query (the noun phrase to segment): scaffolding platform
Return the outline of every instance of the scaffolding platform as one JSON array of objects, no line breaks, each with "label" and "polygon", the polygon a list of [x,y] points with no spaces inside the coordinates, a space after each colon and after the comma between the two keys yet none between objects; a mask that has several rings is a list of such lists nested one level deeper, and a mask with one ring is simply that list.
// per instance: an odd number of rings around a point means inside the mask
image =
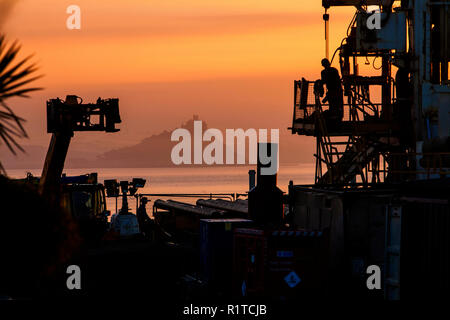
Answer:
[{"label": "scaffolding platform", "polygon": [[[329,136],[339,137],[344,136],[348,136],[356,134],[364,135],[371,134],[375,134],[379,136],[389,136],[393,131],[397,131],[401,128],[397,123],[392,121],[390,122],[379,120],[375,120],[372,122],[362,122],[346,121],[332,122],[327,125],[328,133]],[[318,136],[320,133],[318,126],[315,121],[305,121],[301,118],[298,118],[293,121],[292,127],[289,128],[292,132],[294,134],[310,136]]]},{"label": "scaffolding platform", "polygon": [[[394,120],[389,121],[385,119],[381,109],[381,104],[369,103],[359,103],[355,104],[344,104],[343,109],[343,115],[342,119],[324,119],[328,136],[345,136],[375,134],[379,136],[388,136],[400,129],[399,124]],[[294,109],[292,127],[289,128],[293,134],[312,136],[318,136],[322,134],[318,121],[320,121],[320,115],[327,111],[330,105],[321,103],[321,98],[314,93],[314,82],[303,79],[294,82]]]}]

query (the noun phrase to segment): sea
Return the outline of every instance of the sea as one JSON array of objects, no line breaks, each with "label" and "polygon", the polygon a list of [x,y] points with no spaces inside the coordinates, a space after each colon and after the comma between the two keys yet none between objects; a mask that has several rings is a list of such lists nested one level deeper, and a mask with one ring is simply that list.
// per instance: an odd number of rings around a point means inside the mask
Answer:
[{"label": "sea", "polygon": [[[140,194],[153,194],[149,197],[150,203],[157,199],[171,199],[190,203],[194,203],[198,199],[181,197],[175,194],[215,194],[219,193],[238,194],[245,194],[249,188],[249,171],[256,168],[252,166],[225,166],[203,167],[179,167],[157,168],[99,168],[65,169],[64,172],[69,176],[97,172],[100,184],[109,179],[125,180],[130,181],[134,178],[142,178],[147,180],[145,186],[136,192]],[[277,184],[280,189],[287,193],[290,179],[296,184],[314,184],[314,164],[297,164],[299,165],[280,166],[277,178]],[[28,171],[37,176],[41,175],[41,169],[11,169],[6,171],[10,178],[25,178]],[[107,198],[107,207],[112,213],[116,212],[116,198]],[[134,208],[134,199],[130,197],[129,202],[131,208]],[[119,198],[118,203],[119,210],[122,203]],[[157,194],[172,194],[169,196],[163,196]],[[245,195],[240,197],[246,199]]]}]

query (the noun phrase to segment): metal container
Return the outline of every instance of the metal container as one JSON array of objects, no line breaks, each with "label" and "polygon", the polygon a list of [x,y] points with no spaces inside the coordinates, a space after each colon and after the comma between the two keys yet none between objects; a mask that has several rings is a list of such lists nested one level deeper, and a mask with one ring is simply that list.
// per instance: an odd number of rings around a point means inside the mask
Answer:
[{"label": "metal container", "polygon": [[390,300],[411,300],[419,298],[434,299],[442,299],[443,295],[447,296],[450,289],[450,236],[448,231],[450,227],[450,207],[447,193],[447,199],[408,197],[403,197],[397,202],[387,208],[387,219],[388,235],[386,243],[386,264],[385,297]]},{"label": "metal container", "polygon": [[233,266],[233,230],[238,227],[251,226],[252,221],[244,219],[200,219],[200,258],[202,278],[207,283],[209,288],[215,291],[225,291],[230,290]]}]

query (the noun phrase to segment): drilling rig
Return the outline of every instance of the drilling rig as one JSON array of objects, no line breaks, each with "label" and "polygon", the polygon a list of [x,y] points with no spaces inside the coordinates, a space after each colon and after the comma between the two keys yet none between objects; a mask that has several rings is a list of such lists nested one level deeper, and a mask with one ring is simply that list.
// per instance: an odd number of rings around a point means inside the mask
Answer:
[{"label": "drilling rig", "polygon": [[[448,175],[450,164],[450,93],[448,73],[449,31],[448,2],[436,1],[382,1],[381,8],[373,12],[368,11],[367,5],[379,5],[380,1],[345,0],[341,1],[324,0],[323,5],[327,10],[335,6],[355,6],[357,10],[348,28],[347,35],[335,53],[341,72],[344,91],[344,114],[340,121],[329,122],[322,116],[330,105],[321,103],[319,94],[314,89],[314,82],[303,79],[295,82],[295,102],[292,133],[316,137],[316,166],[315,183],[320,185],[367,186],[371,184],[429,179]],[[367,76],[360,74],[358,62],[373,59],[373,66],[378,61],[380,71],[378,75]],[[372,29],[369,20],[372,15],[379,15],[380,27]],[[394,78],[393,69],[397,70]]]},{"label": "drilling rig", "polygon": [[[323,101],[323,79],[314,81],[303,78],[294,82],[294,109],[291,133],[315,137],[315,180],[313,185],[290,185],[289,190],[291,211],[295,226],[331,230],[332,237],[330,263],[335,270],[348,271],[350,282],[365,292],[362,276],[369,265],[377,265],[383,270],[383,287],[378,294],[388,299],[399,299],[432,289],[450,287],[449,276],[440,270],[450,270],[448,249],[450,170],[450,84],[448,72],[450,45],[450,1],[432,0],[323,0],[326,40],[326,57],[328,49],[330,16],[328,12],[337,6],[355,6],[355,12],[343,40],[332,56],[331,61],[340,70],[343,102],[341,116],[330,117],[330,104]],[[361,74],[360,63],[369,64],[371,59],[376,74]],[[422,280],[428,274],[433,274],[431,281]],[[418,280],[413,290],[414,277]]]}]

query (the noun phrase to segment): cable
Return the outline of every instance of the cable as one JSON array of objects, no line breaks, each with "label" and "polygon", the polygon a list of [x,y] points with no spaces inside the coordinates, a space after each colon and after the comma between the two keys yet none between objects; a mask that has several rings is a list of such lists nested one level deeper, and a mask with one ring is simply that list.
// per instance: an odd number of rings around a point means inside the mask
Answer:
[{"label": "cable", "polygon": [[377,55],[376,57],[374,57],[372,64],[372,65],[375,70],[380,70],[382,67],[382,65],[378,68],[375,67],[375,62],[378,57]]},{"label": "cable", "polygon": [[337,52],[337,51],[341,49],[343,44],[346,39],[350,34],[351,27],[353,26],[356,21],[357,16],[357,12],[355,12],[350,23],[349,24],[346,31],[346,37],[343,38],[340,45],[334,52],[332,58],[330,62],[331,65],[332,63]]},{"label": "cable", "polygon": [[355,21],[357,16],[357,12],[356,11],[347,29],[346,34],[348,38],[349,34],[349,30],[350,30],[352,25],[353,25]]}]

